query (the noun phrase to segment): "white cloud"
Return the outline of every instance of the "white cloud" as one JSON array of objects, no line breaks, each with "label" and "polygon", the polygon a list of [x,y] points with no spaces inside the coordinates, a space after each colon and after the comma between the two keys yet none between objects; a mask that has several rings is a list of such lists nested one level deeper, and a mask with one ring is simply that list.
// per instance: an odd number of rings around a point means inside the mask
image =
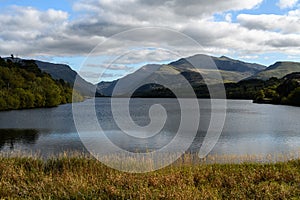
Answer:
[{"label": "white cloud", "polygon": [[[257,8],[263,0],[250,0],[246,1],[236,0],[221,1],[217,0],[208,1],[200,0],[169,0],[165,1],[129,0],[118,1],[112,0],[80,0],[73,4],[74,12],[77,12],[77,18],[69,18],[69,14],[63,11],[51,9],[44,12],[31,7],[11,7],[8,11],[0,12],[0,25],[6,29],[0,29],[0,54],[4,55],[17,54],[21,56],[47,56],[86,55],[99,43],[105,41],[113,35],[129,29],[151,26],[170,28],[181,32],[195,39],[204,47],[200,50],[192,48],[190,44],[185,43],[168,32],[152,31],[140,33],[128,34],[126,38],[111,38],[109,43],[103,45],[99,52],[108,56],[125,53],[121,50],[125,46],[137,44],[143,40],[145,46],[156,47],[176,47],[186,54],[181,56],[191,55],[196,53],[221,54],[229,55],[237,52],[241,55],[271,52],[300,53],[300,49],[296,46],[300,40],[300,10],[289,11],[286,15],[256,15],[242,14],[238,15],[237,22],[232,22],[232,11]],[[120,66],[145,61],[160,62],[175,58],[170,54],[161,51],[151,52],[141,51],[131,54],[119,61]],[[225,20],[217,23],[212,15],[216,13],[221,13]]]},{"label": "white cloud", "polygon": [[[116,26],[122,30],[129,27],[154,26],[167,26],[176,29],[180,29],[192,20],[197,20],[210,19],[214,13],[223,13],[229,11],[233,11],[256,8],[263,0],[250,0],[246,1],[234,0],[228,0],[224,1],[214,0],[209,1],[201,0],[170,0],[164,1],[160,0],[156,1],[140,0],[125,0],[121,1],[111,0],[106,0],[102,1],[98,0],[80,0],[74,4],[73,9],[88,14],[88,23],[85,21],[78,21],[74,23],[74,26],[90,29],[98,25],[108,25],[114,27],[114,31],[116,31]],[[85,26],[89,24],[92,27]]]},{"label": "white cloud", "polygon": [[260,30],[280,32],[285,33],[300,33],[300,17],[299,10],[295,10],[290,12],[286,15],[264,14],[258,15],[241,14],[237,16],[237,19],[241,25],[250,29],[256,29]]},{"label": "white cloud", "polygon": [[241,59],[251,60],[256,59],[260,57],[257,55],[246,55],[242,56],[239,56],[240,60]]},{"label": "white cloud", "polygon": [[288,8],[292,8],[293,7],[297,4],[298,0],[279,0],[278,4],[277,2],[277,6],[278,6],[282,9]]},{"label": "white cloud", "polygon": [[[8,54],[13,53],[25,56],[78,55],[84,55],[90,52],[96,44],[103,41],[112,35],[133,28],[151,26],[157,26],[168,27],[179,31],[188,30],[190,26],[201,24],[212,19],[212,13],[220,13],[231,10],[250,9],[260,4],[263,0],[254,0],[248,1],[232,0],[224,1],[212,0],[214,2],[190,0],[186,1],[180,0],[151,2],[144,0],[125,0],[121,1],[109,0],[80,0],[75,2],[73,7],[75,11],[79,11],[79,17],[72,20],[69,19],[69,14],[59,10],[50,9],[46,11],[41,11],[31,7],[23,7],[13,6],[0,14],[0,23],[5,29],[0,31],[0,40],[5,41],[5,45],[1,45],[0,50],[0,54]],[[117,41],[109,43],[111,45],[104,50],[109,54],[117,52],[121,43],[125,45],[131,41]],[[128,40],[145,39],[151,39],[154,35],[134,35]],[[156,40],[163,41],[171,35],[156,35]],[[161,58],[166,55],[156,53],[152,58]],[[209,51],[216,49],[223,49],[210,46],[204,47]],[[210,35],[209,31],[200,33],[205,37]],[[182,43],[182,48],[187,48]]]},{"label": "white cloud", "polygon": [[168,62],[177,58],[178,58],[178,55],[175,54],[164,49],[154,48],[152,49],[137,49],[130,51],[123,55],[118,58],[118,59],[114,62],[122,65],[131,64],[137,64],[142,62],[146,62],[159,63]]},{"label": "white cloud", "polygon": [[232,15],[233,14],[229,13],[225,15],[225,20],[230,23],[232,22]]},{"label": "white cloud", "polygon": [[298,10],[292,10],[288,12],[288,16],[295,17],[296,17],[300,18],[300,9],[296,9]]},{"label": "white cloud", "polygon": [[13,6],[0,13],[0,22],[2,29],[0,29],[0,40],[3,41],[0,47],[0,54],[8,55],[12,53],[22,56],[37,56],[70,55],[85,51],[89,52],[94,44],[103,40],[103,38],[91,35],[89,35],[88,39],[74,34],[69,34],[68,29],[69,31],[70,22],[68,18],[69,14],[63,11],[51,9],[45,11],[41,11],[31,7],[25,7]]},{"label": "white cloud", "polygon": [[[85,64],[85,68],[88,68],[93,69],[91,68],[100,69],[106,69],[107,67],[107,65],[105,64],[101,64],[87,63],[89,64]],[[130,67],[129,67],[125,65],[121,65],[117,64],[118,65],[111,65],[109,66],[109,70],[119,70],[117,71],[122,70],[126,71],[130,70]]]},{"label": "white cloud", "polygon": [[214,0],[209,1],[201,0],[159,0],[155,1],[141,0],[124,0],[120,1],[112,0],[80,0],[73,5],[74,10],[93,12],[103,16],[111,16],[113,21],[119,17],[117,16],[130,17],[126,19],[130,19],[136,18],[141,20],[143,19],[149,21],[150,18],[155,19],[166,19],[175,15],[185,16],[192,17],[200,17],[204,15],[210,15],[214,13],[221,13],[232,10],[236,10],[251,9],[259,5],[263,0],[250,0],[246,1],[234,0],[228,0],[224,1]]},{"label": "white cloud", "polygon": [[20,29],[28,31],[48,31],[56,27],[60,26],[64,24],[68,18],[68,13],[58,10],[49,9],[49,10],[43,12],[31,7],[25,7],[13,6],[0,14],[0,22],[6,30],[20,30]]}]

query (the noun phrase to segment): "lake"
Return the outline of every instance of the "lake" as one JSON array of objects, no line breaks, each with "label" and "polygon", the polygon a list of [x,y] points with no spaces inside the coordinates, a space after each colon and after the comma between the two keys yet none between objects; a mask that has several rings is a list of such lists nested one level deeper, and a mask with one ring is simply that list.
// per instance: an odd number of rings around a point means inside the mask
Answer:
[{"label": "lake", "polygon": [[[225,124],[221,135],[216,145],[209,154],[213,155],[296,155],[297,158],[300,148],[300,107],[295,107],[278,105],[258,104],[254,104],[250,101],[244,100],[227,100],[227,111]],[[74,123],[71,104],[67,104],[52,108],[47,108],[0,112],[0,151],[9,153],[14,152],[20,152],[37,153],[43,156],[56,155],[65,151],[78,151],[87,152],[79,137]],[[157,135],[147,138],[140,139],[131,137],[125,134],[119,129],[112,116],[110,98],[95,98],[95,108],[99,122],[107,137],[115,144],[120,147],[129,151],[151,151],[162,147],[170,142],[176,133],[180,123],[180,118],[181,112],[177,99],[131,99],[129,108],[132,119],[135,123],[141,126],[146,126],[150,121],[148,113],[151,105],[156,104],[160,104],[165,107],[168,117],[162,130]],[[200,114],[199,128],[195,139],[188,151],[197,152],[201,145],[206,132],[211,114],[210,105],[210,101],[206,99],[199,99]],[[84,102],[75,104],[77,106],[88,106],[93,105],[93,99],[89,99]],[[87,119],[92,116],[82,116]],[[176,148],[169,150],[176,152]],[[182,140],[183,144],[185,140],[183,136]]]}]

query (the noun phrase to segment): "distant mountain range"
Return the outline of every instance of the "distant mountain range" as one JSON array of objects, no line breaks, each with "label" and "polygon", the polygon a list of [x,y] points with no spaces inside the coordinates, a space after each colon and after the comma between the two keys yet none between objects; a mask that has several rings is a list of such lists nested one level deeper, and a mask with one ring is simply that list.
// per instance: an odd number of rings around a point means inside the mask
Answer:
[{"label": "distant mountain range", "polygon": [[[149,84],[138,89],[139,94],[148,92],[151,90],[159,91],[162,87],[155,84],[156,80],[161,80],[166,83],[174,85],[178,87],[183,87],[183,84],[180,80],[179,76],[184,76],[194,88],[198,87],[205,84],[216,84],[220,83],[220,79],[215,79],[217,72],[221,74],[224,83],[236,83],[243,80],[256,79],[263,80],[267,80],[273,77],[280,79],[289,74],[295,72],[300,72],[300,63],[294,62],[278,62],[268,67],[254,63],[249,63],[229,58],[224,56],[216,57],[199,54],[193,56],[177,60],[168,64],[158,65],[147,65],[142,67],[135,72],[115,81],[109,82],[100,82],[97,86],[97,91],[107,96],[111,96],[115,86],[118,81],[122,81],[121,88],[116,95],[121,95],[132,92],[130,89],[135,88],[136,89],[135,85],[139,85],[139,82],[153,82],[154,84]],[[206,78],[204,83],[203,74]],[[148,74],[146,78],[144,73]],[[218,69],[216,71],[215,65]]]},{"label": "distant mountain range", "polygon": [[[220,57],[216,57],[199,54],[189,57],[180,59],[174,62],[168,64],[158,65],[147,65],[142,67],[135,72],[115,81],[109,82],[100,82],[97,86],[98,91],[104,95],[111,96],[114,88],[118,81],[122,81],[121,87],[124,87],[115,95],[122,95],[131,92],[130,90],[136,85],[138,85],[144,82],[149,82],[156,83],[157,80],[167,83],[179,88],[184,86],[184,84],[179,77],[185,77],[193,87],[205,84],[215,84],[220,83],[220,79],[216,79],[218,71],[221,74],[224,82],[236,82],[252,76],[266,69],[266,67],[262,65],[244,62],[232,59],[224,56]],[[205,75],[205,82],[202,76]],[[144,88],[149,90],[149,86]],[[156,87],[154,84],[150,87]]]},{"label": "distant mountain range", "polygon": [[199,54],[187,58],[183,58],[169,64],[173,68],[179,71],[183,72],[188,70],[194,72],[195,68],[199,69],[201,73],[214,73],[216,67],[217,67],[222,76],[224,81],[233,82],[237,82],[254,74],[266,68],[265,66],[258,64],[248,63],[237,60],[232,59],[224,56],[220,57],[216,57]]},{"label": "distant mountain range", "polygon": [[294,62],[276,62],[276,63],[263,70],[258,72],[254,75],[248,78],[251,79],[258,79],[267,80],[272,77],[281,78],[291,73],[296,72],[300,72],[300,63]]},{"label": "distant mountain range", "polygon": [[[150,64],[143,66],[133,73],[129,74],[122,78],[109,82],[101,82],[95,85],[86,81],[67,65],[63,64],[56,64],[35,60],[35,62],[40,69],[45,72],[50,74],[55,79],[61,79],[73,85],[77,76],[79,86],[77,86],[82,94],[89,96],[93,96],[95,91],[97,91],[97,96],[105,95],[106,96],[111,96],[115,86],[118,82],[122,83],[118,88],[116,95],[120,95],[132,92],[131,90],[135,89],[145,82],[152,83],[139,89],[139,91],[152,89],[156,87],[160,87],[159,84],[156,84],[158,79],[162,82],[179,88],[184,86],[184,82],[181,77],[184,77],[191,84],[193,88],[206,84],[217,84],[221,81],[215,77],[219,71],[225,83],[235,83],[242,80],[253,79],[257,79],[266,80],[272,77],[281,78],[293,72],[300,72],[300,63],[294,62],[278,62],[268,67],[254,63],[249,63],[232,59],[224,56],[218,57],[198,54],[193,56],[177,60],[168,64],[164,64],[160,65],[156,64]],[[19,62],[23,59],[9,57],[4,59],[9,59],[15,62]],[[204,82],[203,76],[205,76],[205,80]],[[216,66],[218,70],[214,67]]]}]

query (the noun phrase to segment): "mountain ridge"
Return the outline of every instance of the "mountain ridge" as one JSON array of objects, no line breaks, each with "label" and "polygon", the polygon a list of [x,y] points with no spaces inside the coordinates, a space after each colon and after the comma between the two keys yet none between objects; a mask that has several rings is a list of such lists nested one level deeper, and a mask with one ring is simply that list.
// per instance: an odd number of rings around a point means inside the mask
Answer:
[{"label": "mountain ridge", "polygon": [[[181,58],[168,64],[163,64],[158,67],[154,70],[152,70],[152,74],[149,75],[147,81],[153,81],[154,84],[156,80],[161,79],[165,81],[169,84],[177,85],[178,88],[184,84],[177,81],[180,76],[185,77],[192,86],[197,86],[203,84],[213,84],[221,82],[216,78],[220,71],[223,78],[222,82],[237,82],[257,73],[257,72],[266,68],[265,66],[259,64],[253,63],[248,63],[241,61],[232,59],[225,56],[219,57],[215,57],[202,54],[197,54],[192,56],[184,58]],[[134,76],[139,77],[139,72],[144,69],[152,65],[145,65],[133,73],[111,82],[101,82],[97,84],[98,91],[106,95],[111,96],[114,88],[118,81],[126,82],[130,82],[130,78]],[[205,82],[202,76],[205,74]],[[140,82],[145,80],[146,79],[141,79]],[[123,93],[127,93],[124,90]],[[123,83],[123,87],[125,87]]]},{"label": "mountain ridge", "polygon": [[[291,61],[279,61],[267,67],[263,65],[238,60],[225,56],[216,57],[203,54],[197,54],[184,58],[180,58],[167,64],[148,64],[141,67],[138,70],[119,79],[111,81],[102,81],[96,84],[90,83],[79,76],[77,72],[72,69],[69,65],[64,64],[60,64],[37,60],[33,60],[41,70],[51,75],[56,80],[62,79],[73,86],[76,78],[78,85],[75,87],[80,89],[80,92],[87,96],[94,96],[96,90],[96,96],[102,96],[101,93],[107,96],[111,96],[115,86],[121,79],[123,84],[119,84],[123,93],[130,92],[125,89],[129,88],[133,89],[134,88],[144,81],[156,83],[157,80],[162,80],[177,87],[182,87],[184,83],[178,81],[183,75],[193,87],[198,87],[204,84],[217,84],[219,80],[215,79],[217,72],[221,74],[223,79],[224,83],[236,83],[242,80],[255,79],[267,80],[272,77],[281,78],[290,73],[295,72],[300,72],[300,63]],[[15,62],[20,62],[25,59],[8,57],[4,59],[9,59]],[[206,76],[208,80],[204,80],[202,75]],[[155,87],[153,84],[151,87]]]},{"label": "mountain ridge", "polygon": [[295,72],[300,72],[300,64],[299,62],[287,61],[278,61],[276,62],[265,69],[255,74],[254,76],[248,77],[248,79],[259,79],[266,80],[273,77],[280,78],[282,78],[288,74]]}]

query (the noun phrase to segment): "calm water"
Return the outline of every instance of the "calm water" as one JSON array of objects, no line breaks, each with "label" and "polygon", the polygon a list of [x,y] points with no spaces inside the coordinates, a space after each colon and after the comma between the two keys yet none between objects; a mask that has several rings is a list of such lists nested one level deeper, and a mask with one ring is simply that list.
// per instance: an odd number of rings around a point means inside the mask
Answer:
[{"label": "calm water", "polygon": [[[300,151],[300,107],[259,104],[254,104],[250,101],[238,100],[228,100],[227,105],[227,114],[224,128],[217,144],[210,154],[248,155],[287,154]],[[43,155],[51,155],[66,151],[86,151],[80,140],[74,124],[72,112],[72,105],[68,104],[53,108],[0,112],[0,151],[5,152],[19,151],[28,152],[37,152]],[[160,133],[147,139],[136,139],[123,134],[113,120],[111,111],[109,98],[96,98],[96,111],[99,122],[112,142],[124,149],[131,151],[140,151],[157,149],[167,144],[173,138],[180,123],[180,111],[178,103],[176,99],[132,99],[130,103],[130,113],[132,118],[138,125],[143,126],[147,125],[150,121],[148,114],[149,108],[151,105],[159,103],[165,107],[168,115],[166,123],[164,127]],[[200,147],[208,126],[210,115],[210,104],[208,100],[199,100],[201,110],[200,127],[198,131],[197,136],[190,148],[190,151],[197,151]],[[92,99],[76,104],[79,106],[86,106],[91,105]]]}]

